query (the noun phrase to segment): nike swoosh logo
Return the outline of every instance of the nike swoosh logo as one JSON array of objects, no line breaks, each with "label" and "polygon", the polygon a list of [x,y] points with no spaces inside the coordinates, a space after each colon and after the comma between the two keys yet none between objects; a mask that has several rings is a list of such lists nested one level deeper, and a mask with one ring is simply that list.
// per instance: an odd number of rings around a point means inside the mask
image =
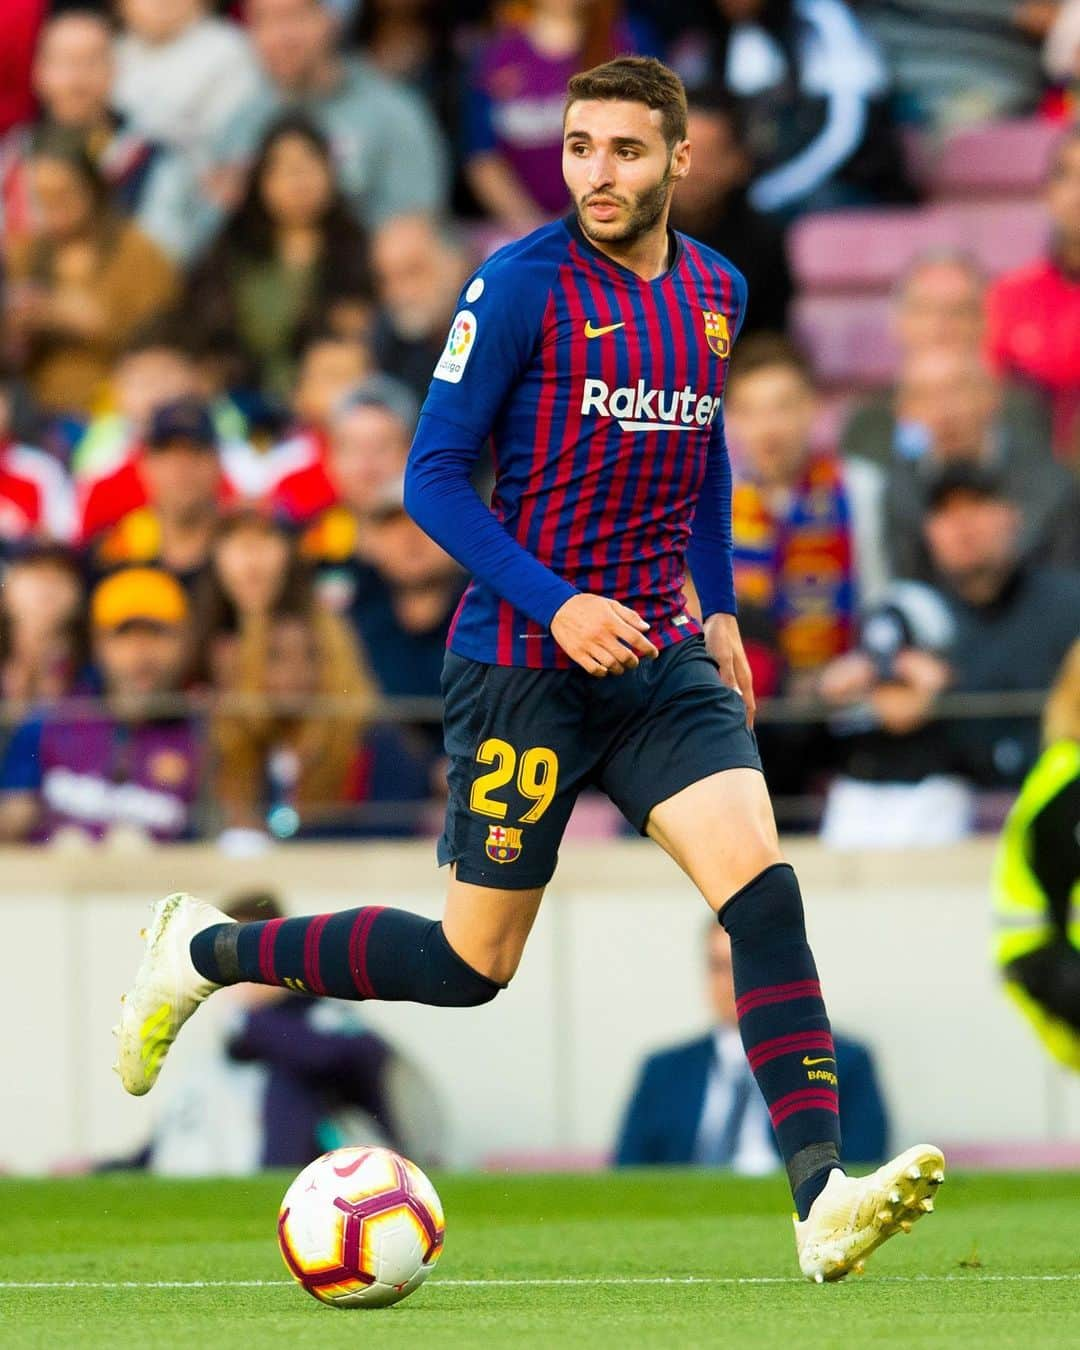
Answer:
[{"label": "nike swoosh logo", "polygon": [[829,1062],[835,1062],[833,1057],[814,1058],[814,1059],[804,1056],[802,1060],[802,1065],[809,1067]]},{"label": "nike swoosh logo", "polygon": [[595,327],[591,321],[587,321],[585,325],[584,331],[586,338],[595,338],[612,332],[625,326],[625,321],[600,327]]}]

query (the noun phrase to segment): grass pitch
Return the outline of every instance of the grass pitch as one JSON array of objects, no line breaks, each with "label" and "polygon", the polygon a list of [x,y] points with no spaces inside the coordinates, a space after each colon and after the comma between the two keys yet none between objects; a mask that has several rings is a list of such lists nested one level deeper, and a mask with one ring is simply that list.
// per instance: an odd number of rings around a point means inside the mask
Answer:
[{"label": "grass pitch", "polygon": [[1080,1347],[1080,1176],[1038,1174],[949,1177],[936,1212],[877,1252],[863,1278],[817,1288],[797,1279],[786,1191],[780,1180],[750,1182],[677,1171],[577,1177],[436,1176],[447,1214],[447,1248],[435,1273],[414,1297],[387,1311],[341,1311],[321,1306],[289,1281],[277,1251],[274,1222],[287,1175],[240,1182],[172,1182],[120,1175],[82,1180],[0,1183],[0,1346],[174,1350],[178,1347],[351,1347],[357,1345],[447,1347],[620,1347],[749,1347],[753,1350],[872,1347]]}]

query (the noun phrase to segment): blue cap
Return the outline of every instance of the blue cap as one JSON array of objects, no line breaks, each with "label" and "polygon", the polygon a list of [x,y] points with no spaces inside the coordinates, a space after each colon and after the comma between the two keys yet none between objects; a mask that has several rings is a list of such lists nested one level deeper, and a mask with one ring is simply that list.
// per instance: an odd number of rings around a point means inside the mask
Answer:
[{"label": "blue cap", "polygon": [[188,441],[207,448],[217,450],[218,438],[209,409],[204,403],[194,398],[187,397],[159,405],[152,413],[145,441],[148,448],[159,448],[177,440]]}]

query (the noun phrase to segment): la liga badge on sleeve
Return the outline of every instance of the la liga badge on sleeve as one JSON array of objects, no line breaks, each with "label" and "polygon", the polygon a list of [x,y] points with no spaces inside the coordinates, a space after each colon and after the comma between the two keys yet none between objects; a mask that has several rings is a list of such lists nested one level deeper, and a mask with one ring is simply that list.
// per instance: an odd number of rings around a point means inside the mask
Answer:
[{"label": "la liga badge on sleeve", "polygon": [[497,863],[512,863],[518,859],[522,851],[522,830],[518,828],[489,825],[485,849],[488,858]]}]

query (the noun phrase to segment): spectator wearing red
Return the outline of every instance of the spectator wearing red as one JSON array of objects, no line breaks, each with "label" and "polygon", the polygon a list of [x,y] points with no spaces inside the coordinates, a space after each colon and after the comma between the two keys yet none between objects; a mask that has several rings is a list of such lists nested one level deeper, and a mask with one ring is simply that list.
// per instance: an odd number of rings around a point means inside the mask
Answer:
[{"label": "spectator wearing red", "polygon": [[987,355],[996,372],[1026,381],[1043,391],[1052,402],[1054,417],[1054,442],[1057,453],[1067,460],[1080,463],[1080,127],[1065,134],[1054,157],[1046,193],[1046,202],[1052,226],[1052,242],[1045,257],[1000,278],[991,288],[987,300]]},{"label": "spectator wearing red", "polygon": [[143,454],[134,466],[145,500],[98,538],[91,551],[92,564],[102,572],[121,566],[154,564],[172,573],[189,588],[195,585],[209,563],[221,499],[229,494],[220,467],[218,439],[208,408],[197,400],[185,399],[157,408],[151,419]]},{"label": "spectator wearing red", "polygon": [[0,552],[30,540],[49,540],[67,542],[72,539],[75,523],[74,496],[69,479],[56,459],[37,448],[21,443],[12,433],[13,396],[10,385],[0,380]]}]

